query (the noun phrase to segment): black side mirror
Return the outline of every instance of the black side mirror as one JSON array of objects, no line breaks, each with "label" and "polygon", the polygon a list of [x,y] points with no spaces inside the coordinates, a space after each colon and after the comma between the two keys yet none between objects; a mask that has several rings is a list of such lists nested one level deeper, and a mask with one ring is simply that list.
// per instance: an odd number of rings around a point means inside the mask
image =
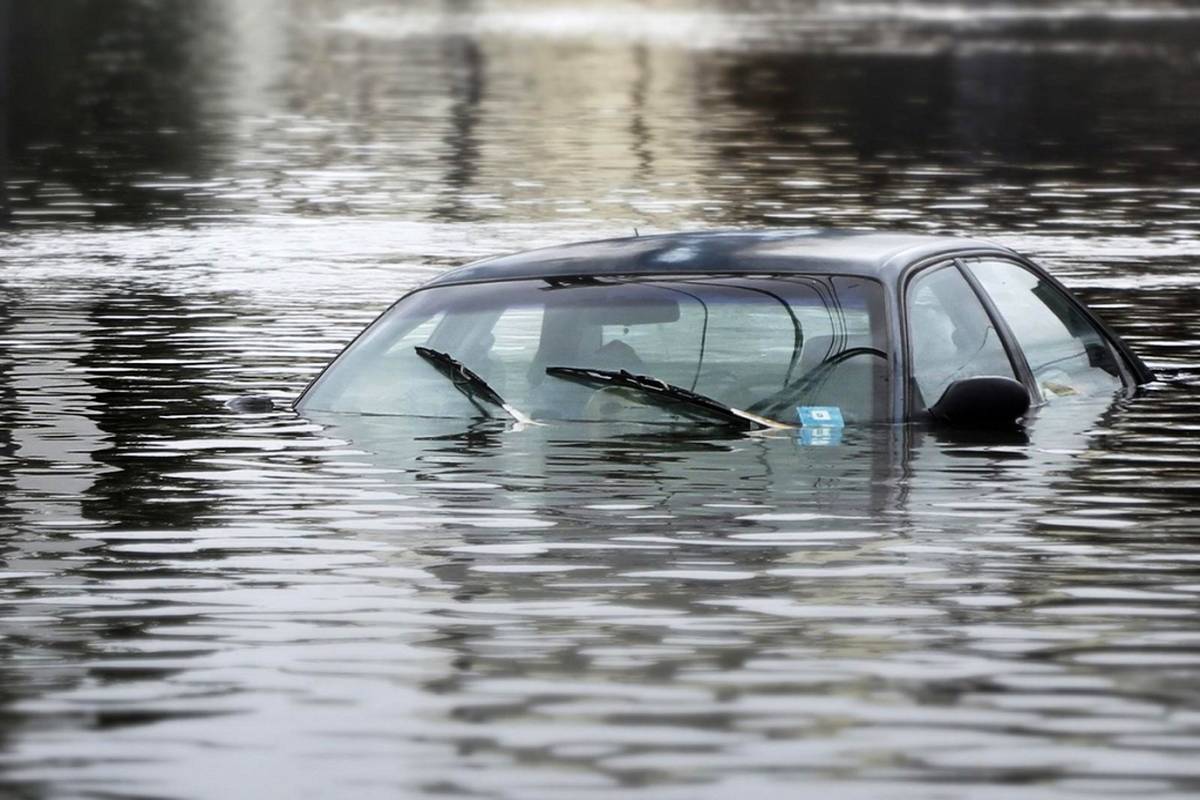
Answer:
[{"label": "black side mirror", "polygon": [[991,428],[1012,427],[1029,409],[1031,400],[1028,390],[1019,382],[1011,378],[999,376],[978,376],[959,380],[950,384],[937,402],[928,410],[936,421],[955,427],[966,428]]}]

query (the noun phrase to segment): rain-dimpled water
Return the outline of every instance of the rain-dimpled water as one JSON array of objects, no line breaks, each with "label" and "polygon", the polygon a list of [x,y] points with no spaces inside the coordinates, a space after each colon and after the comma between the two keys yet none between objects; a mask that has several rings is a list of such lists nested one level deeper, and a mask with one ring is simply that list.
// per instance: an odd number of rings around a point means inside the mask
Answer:
[{"label": "rain-dimpled water", "polygon": [[[1200,316],[1200,12],[1185,3],[724,2],[664,3],[82,0],[4,5],[6,118],[0,270],[0,796],[19,798],[984,798],[1194,797],[1200,790]],[[1036,258],[1098,311],[1160,376],[1136,397],[1046,410],[1020,436],[970,438],[902,424],[847,428],[840,442],[818,447],[787,431],[764,434],[597,423],[524,426],[485,420],[295,414],[289,404],[330,358],[401,294],[448,268],[484,256],[577,240],[681,230],[816,226],[985,236]],[[273,397],[276,411],[238,415],[224,404],[249,394]]]}]

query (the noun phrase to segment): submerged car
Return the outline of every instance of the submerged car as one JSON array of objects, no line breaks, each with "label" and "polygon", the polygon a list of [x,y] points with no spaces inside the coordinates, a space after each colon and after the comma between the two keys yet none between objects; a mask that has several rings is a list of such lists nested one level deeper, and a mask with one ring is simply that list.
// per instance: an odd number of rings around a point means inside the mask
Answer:
[{"label": "submerged car", "polygon": [[1033,406],[1131,391],[1154,377],[1124,342],[1044,270],[1006,247],[969,239],[889,233],[793,230],[691,233],[645,236],[564,245],[485,260],[448,272],[405,295],[355,339],[306,389],[296,404],[297,410],[439,417],[510,417],[520,422],[613,421],[671,424],[703,422],[743,428],[838,428],[844,425],[922,421],[969,427],[1014,426]]}]

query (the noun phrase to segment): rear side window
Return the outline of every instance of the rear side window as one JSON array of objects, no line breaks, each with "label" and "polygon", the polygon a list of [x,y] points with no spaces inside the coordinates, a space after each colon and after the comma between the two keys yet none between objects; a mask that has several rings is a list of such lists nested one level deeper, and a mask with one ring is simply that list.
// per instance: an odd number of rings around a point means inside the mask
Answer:
[{"label": "rear side window", "polygon": [[983,286],[1011,330],[1026,358],[1045,400],[1074,396],[1099,396],[1113,393],[1124,386],[1117,355],[1106,338],[1068,296],[1036,274],[1012,262],[995,260],[980,260],[967,263],[967,267]]},{"label": "rear side window", "polygon": [[999,336],[981,302],[963,275],[953,266],[945,266],[921,274],[911,283],[907,292],[908,319],[912,378],[919,396],[914,398],[914,406],[927,408],[935,404],[953,381],[976,376],[1000,376],[1015,378],[1013,368]]}]

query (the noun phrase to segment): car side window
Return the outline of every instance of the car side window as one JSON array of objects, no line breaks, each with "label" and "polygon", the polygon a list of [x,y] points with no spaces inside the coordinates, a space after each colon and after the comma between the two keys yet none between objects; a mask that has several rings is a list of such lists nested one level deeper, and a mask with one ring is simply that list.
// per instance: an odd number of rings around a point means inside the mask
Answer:
[{"label": "car side window", "polygon": [[908,286],[907,305],[912,378],[919,393],[915,406],[928,408],[936,403],[951,383],[960,379],[978,376],[1001,376],[1015,379],[1014,370],[1000,337],[977,295],[956,267],[944,266],[921,274]]},{"label": "car side window", "polygon": [[1001,260],[978,260],[967,263],[967,267],[983,287],[1004,319],[1022,350],[1045,399],[1051,401],[1059,397],[1108,395],[1123,387],[1123,379],[1117,356],[1107,339],[1068,296],[1035,273],[1015,263]]}]

